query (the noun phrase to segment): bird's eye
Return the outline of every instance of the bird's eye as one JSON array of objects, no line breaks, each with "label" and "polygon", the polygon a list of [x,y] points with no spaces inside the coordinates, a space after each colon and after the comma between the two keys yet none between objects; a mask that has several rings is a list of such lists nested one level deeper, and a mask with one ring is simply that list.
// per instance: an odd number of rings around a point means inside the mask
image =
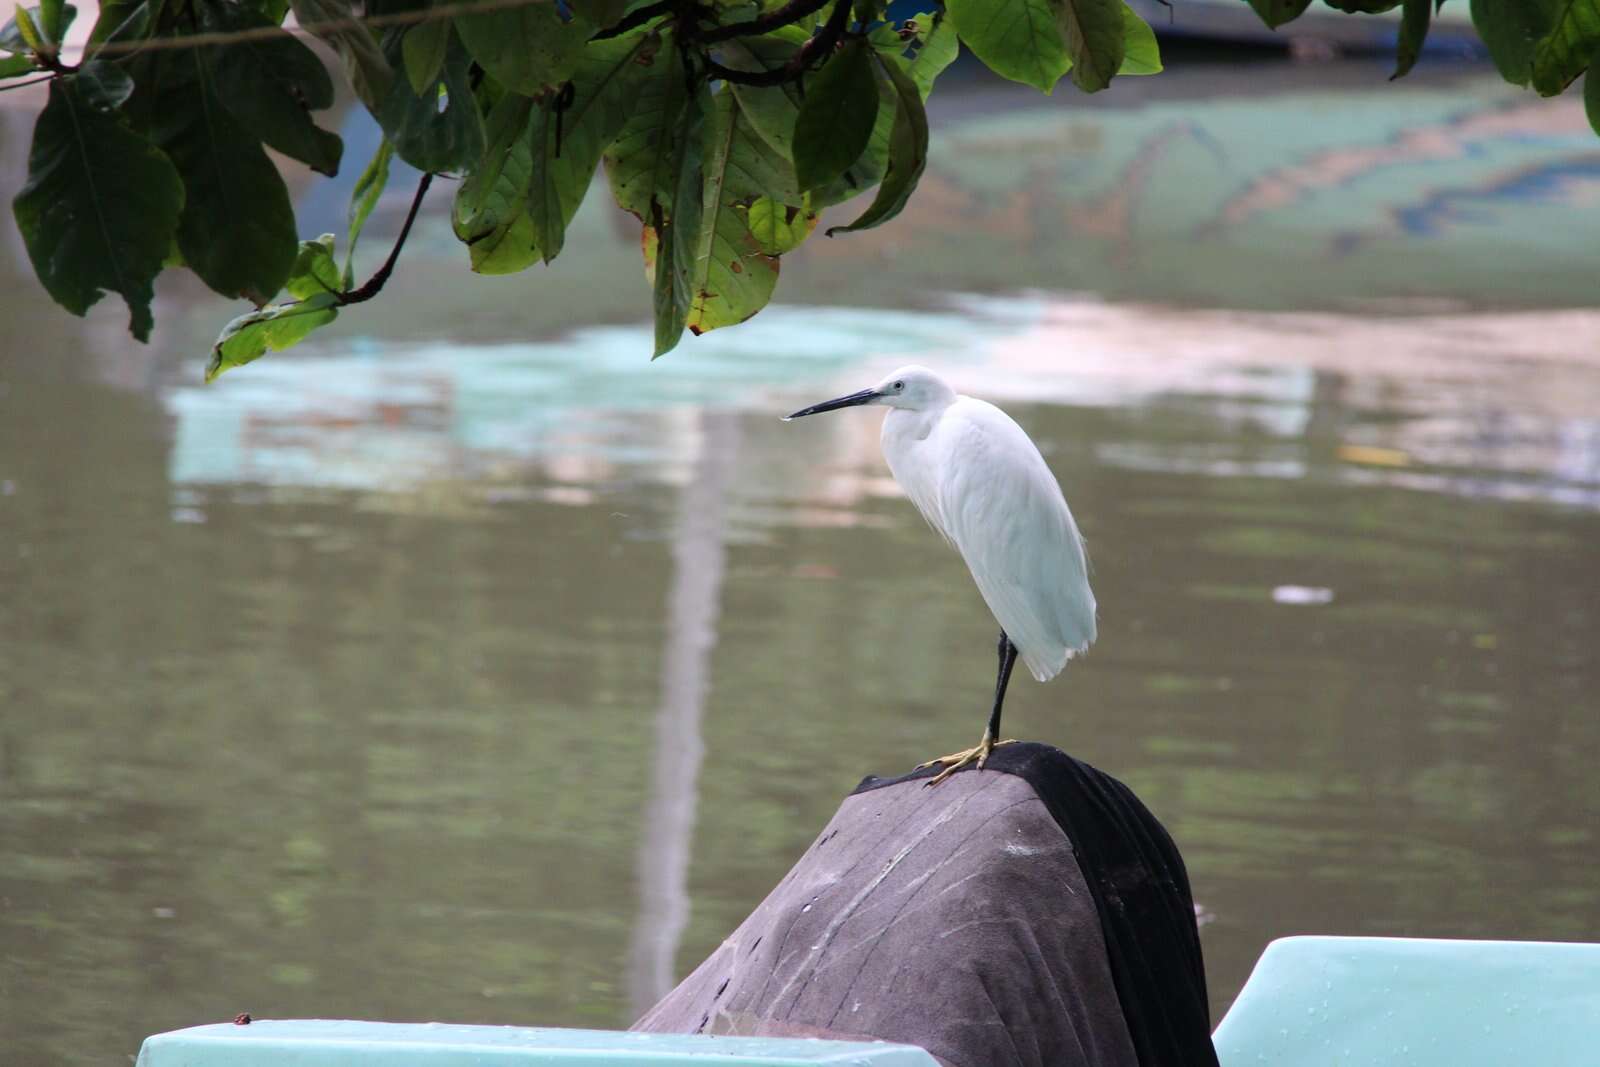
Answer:
[{"label": "bird's eye", "polygon": [[893,388],[897,391],[903,391],[905,386],[903,381],[897,381],[893,384]]}]

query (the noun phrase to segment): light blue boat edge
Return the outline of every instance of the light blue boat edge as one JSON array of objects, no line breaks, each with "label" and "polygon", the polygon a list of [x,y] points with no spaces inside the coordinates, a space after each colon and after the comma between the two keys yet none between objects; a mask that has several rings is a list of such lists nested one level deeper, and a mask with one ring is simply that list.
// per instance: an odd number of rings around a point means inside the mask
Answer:
[{"label": "light blue boat edge", "polygon": [[1600,943],[1535,942],[1363,937],[1297,936],[1271,942],[1213,1036],[1222,1067],[1270,1063],[1278,1067],[1308,1067],[1336,1062],[1376,1067],[1405,1064],[1414,1067],[1503,1067],[1513,1063],[1546,1067],[1593,1067],[1600,1042]]},{"label": "light blue boat edge", "polygon": [[297,1067],[362,1067],[380,1064],[411,1064],[429,1067],[594,1067],[602,1063],[619,1067],[666,1067],[687,1064],[712,1064],[718,1067],[844,1067],[937,1067],[930,1054],[916,1046],[794,1038],[643,1034],[630,1032],[422,1023],[384,1023],[347,1020],[258,1020],[246,1025],[210,1024],[150,1036],[141,1047],[136,1067],[276,1067],[291,1062]]}]

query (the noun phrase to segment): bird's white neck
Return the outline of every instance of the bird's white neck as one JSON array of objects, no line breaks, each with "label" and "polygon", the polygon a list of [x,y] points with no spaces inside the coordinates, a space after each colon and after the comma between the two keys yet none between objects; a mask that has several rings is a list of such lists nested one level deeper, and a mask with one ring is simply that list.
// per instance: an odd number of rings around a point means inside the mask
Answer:
[{"label": "bird's white neck", "polygon": [[891,407],[885,417],[882,430],[883,443],[887,446],[891,439],[921,441],[927,438],[945,412],[959,397],[953,394],[948,401],[916,409]]}]

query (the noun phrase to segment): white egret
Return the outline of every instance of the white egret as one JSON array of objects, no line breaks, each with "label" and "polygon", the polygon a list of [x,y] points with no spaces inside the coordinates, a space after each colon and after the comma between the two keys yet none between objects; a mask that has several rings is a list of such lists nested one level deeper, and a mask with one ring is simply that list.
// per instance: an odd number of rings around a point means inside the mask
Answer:
[{"label": "white egret", "polygon": [[876,386],[796,411],[784,420],[855,406],[878,405],[889,407],[881,427],[881,447],[893,475],[929,524],[959,551],[1000,627],[998,674],[991,715],[979,745],[921,765],[945,767],[929,784],[935,785],[971,762],[981,769],[999,740],[1001,712],[1013,665],[1019,655],[1037,680],[1045,682],[1061,672],[1070,658],[1085,651],[1096,638],[1096,602],[1088,580],[1084,543],[1058,483],[1032,440],[1007,414],[989,403],[959,394],[934,372],[914,365],[897,370]]}]

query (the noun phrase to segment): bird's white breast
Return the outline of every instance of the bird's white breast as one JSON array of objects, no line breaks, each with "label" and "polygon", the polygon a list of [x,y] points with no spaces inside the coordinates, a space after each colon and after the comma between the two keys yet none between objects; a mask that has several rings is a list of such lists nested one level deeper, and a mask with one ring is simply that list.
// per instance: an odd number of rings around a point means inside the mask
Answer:
[{"label": "bird's white breast", "polygon": [[1088,647],[1096,635],[1095,606],[1081,537],[1057,482],[1033,442],[1008,415],[988,403],[961,396],[945,408],[922,412],[891,408],[882,426],[881,443],[892,474],[928,522],[959,550],[985,600],[1036,678],[1044,680],[1059,672],[1071,655]]}]

